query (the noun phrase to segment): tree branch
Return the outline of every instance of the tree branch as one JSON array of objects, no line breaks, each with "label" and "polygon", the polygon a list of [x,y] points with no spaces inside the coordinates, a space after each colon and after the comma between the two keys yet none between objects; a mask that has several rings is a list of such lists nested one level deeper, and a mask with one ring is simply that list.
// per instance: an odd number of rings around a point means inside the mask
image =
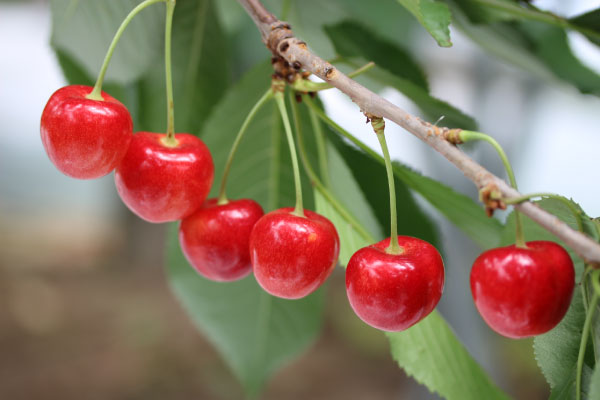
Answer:
[{"label": "tree branch", "polygon": [[[388,119],[409,131],[441,154],[457,167],[469,179],[475,183],[478,188],[494,187],[506,198],[520,197],[521,194],[508,185],[505,181],[494,175],[476,162],[447,140],[449,129],[435,126],[408,113],[348,77],[332,65],[309,51],[305,43],[294,36],[288,24],[279,20],[265,8],[259,0],[238,0],[255,22],[268,49],[275,55],[279,55],[291,64],[300,63],[303,68],[319,77],[349,96],[360,108],[363,113]],[[528,201],[514,206],[520,211],[562,240],[586,261],[600,265],[600,245],[585,235],[572,229],[558,218]]]}]

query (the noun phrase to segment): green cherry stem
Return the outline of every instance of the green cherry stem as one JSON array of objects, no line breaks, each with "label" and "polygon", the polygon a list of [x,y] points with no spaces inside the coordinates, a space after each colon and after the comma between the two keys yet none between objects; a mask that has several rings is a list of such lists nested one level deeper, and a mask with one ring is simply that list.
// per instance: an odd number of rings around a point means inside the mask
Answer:
[{"label": "green cherry stem", "polygon": [[290,92],[290,101],[292,105],[292,115],[295,129],[297,134],[299,154],[304,168],[312,183],[315,187],[336,210],[350,225],[359,235],[368,242],[374,242],[374,239],[342,204],[338,200],[332,193],[327,186],[322,183],[317,175],[308,158],[304,144],[303,135],[298,114],[297,105]]},{"label": "green cherry stem", "polygon": [[284,89],[283,82],[279,83],[279,81],[273,81],[273,90],[275,99],[284,125],[284,129],[286,133],[288,143],[291,157],[294,176],[296,195],[296,205],[293,214],[301,217],[305,217],[303,207],[301,183],[299,165],[294,140],[290,123],[286,108],[283,92]]},{"label": "green cherry stem", "polygon": [[594,313],[600,298],[600,270],[596,270],[592,272],[591,277],[592,284],[594,291],[587,312],[582,332],[577,362],[576,379],[576,400],[581,400],[582,373],[586,347]]},{"label": "green cherry stem", "polygon": [[383,118],[379,117],[372,117],[371,122],[373,129],[376,134],[381,147],[385,163],[389,190],[391,227],[390,244],[386,250],[386,253],[394,255],[401,254],[403,250],[398,241],[397,224],[397,215],[396,198],[394,178],[390,155],[385,137],[385,122]]},{"label": "green cherry stem", "polygon": [[[511,165],[503,149],[497,141],[490,136],[480,132],[463,130],[459,132],[459,139],[463,142],[478,140],[484,141],[492,145],[500,157],[507,173],[511,186],[517,191],[517,185],[514,173]],[[523,231],[523,225],[521,215],[519,211],[515,209],[516,237],[515,243],[517,247],[526,248]]]},{"label": "green cherry stem", "polygon": [[175,122],[174,111],[173,88],[172,78],[171,57],[172,27],[172,23],[176,0],[166,0],[166,12],[165,35],[165,67],[166,87],[167,109],[167,135],[162,144],[172,147],[176,146],[178,142],[175,138]]},{"label": "green cherry stem", "polygon": [[123,21],[115,34],[111,43],[110,44],[106,54],[94,87],[91,93],[86,96],[89,99],[102,101],[104,99],[101,95],[103,82],[111,59],[117,44],[119,41],[126,28],[132,20],[140,11],[153,4],[166,1],[167,0],[145,0],[134,8],[126,17]]},{"label": "green cherry stem", "polygon": [[273,95],[271,88],[263,94],[247,115],[233,143],[227,159],[221,181],[218,197],[218,205],[228,204],[228,200],[226,194],[226,183],[235,154],[244,135],[248,127],[261,107],[268,102],[267,101],[271,99]]}]

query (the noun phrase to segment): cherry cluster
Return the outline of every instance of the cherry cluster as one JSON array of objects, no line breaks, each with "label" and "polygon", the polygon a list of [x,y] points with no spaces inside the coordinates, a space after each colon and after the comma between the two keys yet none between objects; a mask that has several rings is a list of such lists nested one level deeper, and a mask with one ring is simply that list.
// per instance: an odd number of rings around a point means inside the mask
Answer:
[{"label": "cherry cluster", "polygon": [[[287,82],[275,77],[271,88],[249,114],[233,144],[226,166],[218,198],[207,199],[214,179],[214,164],[208,147],[196,136],[186,133],[175,133],[170,70],[170,30],[174,1],[167,0],[166,54],[168,121],[167,133],[141,132],[133,133],[133,123],[129,112],[123,104],[101,90],[102,80],[114,47],[127,23],[144,7],[162,0],[146,0],[133,10],[123,23],[111,45],[95,87],[76,85],[66,86],[52,94],[41,116],[41,138],[49,158],[62,173],[78,179],[98,178],[113,172],[117,192],[127,207],[142,219],[154,223],[179,221],[179,241],[185,257],[201,276],[214,281],[223,282],[239,280],[253,272],[257,282],[268,294],[287,299],[302,298],[317,290],[328,278],[338,261],[340,242],[335,226],[325,217],[302,207],[299,167],[283,95]],[[385,124],[381,117],[369,116],[383,151],[390,192],[391,234],[389,238],[355,252],[348,263],[346,273],[346,288],[350,305],[358,316],[371,326],[388,331],[402,331],[414,325],[433,311],[442,296],[445,275],[442,258],[434,246],[418,238],[398,235],[393,173],[384,133]],[[574,286],[573,262],[567,252],[556,243],[545,241],[524,243],[518,220],[517,245],[487,250],[476,259],[471,272],[471,288],[476,307],[490,327],[502,335],[515,338],[537,335],[548,331],[558,324],[568,309]],[[296,206],[275,210],[266,214],[258,203],[250,199],[227,200],[224,188],[229,167],[240,139],[255,110],[272,96],[277,101],[290,147],[296,190]],[[481,134],[463,131],[461,139],[481,139]]]}]

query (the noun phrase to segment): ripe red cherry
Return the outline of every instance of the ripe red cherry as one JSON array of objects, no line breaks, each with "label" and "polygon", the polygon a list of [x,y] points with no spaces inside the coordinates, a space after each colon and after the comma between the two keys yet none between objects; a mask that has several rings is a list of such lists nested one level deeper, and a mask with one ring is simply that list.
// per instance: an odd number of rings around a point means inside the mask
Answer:
[{"label": "ripe red cherry", "polygon": [[388,254],[386,250],[390,242],[389,238],[359,250],[351,257],[346,270],[346,288],[349,301],[356,314],[366,323],[376,328],[387,331],[402,331],[422,320],[435,308],[441,297],[444,284],[444,268],[442,258],[434,246],[417,238],[405,236],[398,236],[399,244],[404,250],[401,254]]},{"label": "ripe red cherry", "polygon": [[197,212],[182,220],[179,231],[179,240],[184,254],[189,262],[202,276],[215,281],[232,281],[240,279],[248,275],[253,268],[250,261],[249,242],[250,234],[254,225],[264,213],[260,205],[251,199],[230,200],[227,204],[218,205],[216,199],[208,199]]},{"label": "ripe red cherry", "polygon": [[333,224],[326,218],[312,211],[304,210],[305,218],[293,214],[293,208],[282,208],[266,214],[255,224],[250,237],[250,254],[256,280],[263,289],[274,296],[289,299],[296,299],[304,297],[313,292],[325,281],[336,265],[339,253],[339,240],[337,232]]},{"label": "ripe red cherry", "polygon": [[182,219],[190,215],[201,207],[208,194],[213,181],[214,169],[212,158],[206,145],[195,136],[184,133],[176,134],[177,145],[169,146],[165,144],[166,134],[146,132],[137,132],[133,137],[127,153],[116,169],[115,180],[117,190],[122,200],[133,212],[146,221],[158,223]]},{"label": "ripe red cherry", "polygon": [[85,97],[92,92],[93,87],[78,85],[70,85],[57,90],[50,98],[43,111],[41,119],[41,138],[45,149],[52,163],[64,174],[78,179],[89,179],[101,177],[111,172],[121,160],[125,154],[132,137],[133,124],[129,112],[123,104],[106,93],[102,92],[103,100],[93,100]]},{"label": "ripe red cherry", "polygon": [[514,245],[489,250],[481,254],[475,261],[472,268],[470,278],[471,289],[475,304],[479,312],[488,325],[496,332],[510,338],[523,338],[545,333],[557,325],[568,310],[574,287],[574,272],[573,263],[568,253],[558,244],[548,241],[534,241],[526,243],[527,248],[519,248]]}]

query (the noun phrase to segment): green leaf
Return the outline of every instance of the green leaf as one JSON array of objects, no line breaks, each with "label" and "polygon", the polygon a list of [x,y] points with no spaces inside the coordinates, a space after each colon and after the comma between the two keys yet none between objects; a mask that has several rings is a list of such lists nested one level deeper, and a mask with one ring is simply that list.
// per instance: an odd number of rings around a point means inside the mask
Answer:
[{"label": "green leaf", "polygon": [[325,31],[333,43],[338,54],[347,57],[361,56],[368,60],[372,60],[379,66],[400,78],[406,79],[427,92],[429,89],[427,79],[422,69],[407,51],[398,45],[383,38],[371,31],[360,23],[353,21],[345,21],[338,24],[326,26]]},{"label": "green leaf", "polygon": [[[552,330],[545,334],[535,337],[534,342],[534,352],[536,360],[544,376],[549,384],[553,388],[564,384],[565,376],[570,376],[575,367],[577,360],[581,336],[581,332],[585,317],[585,309],[583,308],[582,297],[580,292],[577,288],[574,292],[570,308],[561,322]],[[575,378],[574,374],[572,378],[574,383]]]},{"label": "green leaf", "polygon": [[[51,43],[54,48],[68,55],[81,66],[88,75],[95,77],[99,71],[106,52],[113,37],[125,16],[138,4],[139,0],[51,0],[52,22],[52,34]],[[165,4],[155,4],[142,11],[130,24],[119,41],[106,76],[106,81],[114,81],[120,83],[127,83],[139,78],[148,72],[156,62],[162,51],[162,47],[156,44],[163,43]]]},{"label": "green leaf", "polygon": [[452,45],[450,37],[450,33],[449,26],[451,22],[451,13],[446,4],[433,0],[398,0],[398,2],[414,15],[417,19],[433,37],[441,47],[449,47]]},{"label": "green leaf", "polygon": [[596,363],[594,370],[590,377],[590,382],[588,396],[588,400],[600,400],[600,363]]},{"label": "green leaf", "polygon": [[172,289],[192,320],[215,346],[241,382],[249,395],[257,395],[265,381],[274,371],[307,348],[317,336],[320,330],[324,290],[320,290],[303,299],[291,301],[276,298],[263,291],[252,276],[236,282],[222,283],[213,282],[200,277],[184,258],[179,246],[176,224],[172,224],[168,237],[168,278]]},{"label": "green leaf", "polygon": [[[177,3],[174,15],[172,38],[172,67],[176,131],[197,134],[208,117],[214,105],[218,103],[230,83],[230,67],[227,49],[227,41],[215,12],[215,8],[212,0],[188,0]],[[166,105],[164,67],[164,53],[161,52],[156,64],[140,83],[140,106],[142,125],[140,130],[163,131],[166,126]],[[164,38],[157,42],[158,48],[164,46]],[[164,30],[164,20],[161,25]]]},{"label": "green leaf", "polygon": [[[574,367],[569,374],[563,377],[560,383],[553,388],[550,395],[549,400],[574,400],[576,391],[576,368]],[[595,399],[587,394],[590,392],[588,390],[589,385],[593,382],[592,371],[585,363],[582,370],[582,398],[588,400]]]},{"label": "green leaf", "polygon": [[458,399],[459,400],[504,399],[508,398],[490,379],[480,365],[475,362],[468,352],[457,339],[453,332],[438,313],[434,311],[422,321],[405,331],[386,334],[390,340],[392,357],[404,368],[407,374],[448,400]]},{"label": "green leaf", "polygon": [[472,118],[445,102],[431,96],[428,91],[428,86],[425,75],[418,64],[407,51],[403,49],[397,44],[383,38],[367,28],[353,21],[346,21],[339,24],[325,27],[325,31],[335,47],[338,54],[346,59],[342,61],[357,68],[356,59],[374,61],[377,66],[369,71],[365,75],[386,86],[392,86],[404,94],[418,106],[431,120],[436,120],[443,116],[445,126],[467,129],[476,129],[476,123]]},{"label": "green leaf", "polygon": [[[564,29],[548,23],[535,20],[528,20],[530,16],[518,16],[515,21],[487,25],[475,24],[468,20],[460,9],[456,6],[453,10],[455,24],[475,42],[493,54],[545,79],[560,79],[574,86],[583,93],[589,93],[600,96],[600,75],[583,65],[577,57],[572,52]],[[541,15],[548,16],[543,11]],[[541,13],[536,11],[535,16]]]},{"label": "green leaf", "polygon": [[[430,178],[426,177],[399,163],[395,162],[393,166],[395,175],[404,185],[422,196],[443,215],[463,231],[473,240],[483,248],[495,247],[498,243],[503,226],[495,219],[487,217],[481,206],[467,196],[456,192],[449,187]],[[331,140],[333,141],[347,163],[368,156],[383,166],[383,160],[380,156],[373,152],[366,153],[362,150],[350,146],[334,135]],[[427,224],[422,227],[406,226],[402,222],[399,227],[413,230],[418,229],[426,229]],[[410,211],[404,216],[399,216],[399,221],[409,218],[414,211]],[[386,176],[381,172],[379,175],[374,175],[364,181],[374,180],[376,176]]]},{"label": "green leaf", "polygon": [[588,12],[572,18],[568,21],[571,23],[583,28],[590,30],[591,32],[582,31],[583,34],[592,42],[597,45],[600,45],[600,8],[597,8]]},{"label": "green leaf", "polygon": [[600,95],[600,76],[582,63],[572,52],[567,37],[566,33],[563,29],[541,23],[531,22],[527,24],[521,24],[521,29],[532,43],[531,48],[532,53],[538,57],[557,77],[572,84],[583,93],[588,93]]}]

